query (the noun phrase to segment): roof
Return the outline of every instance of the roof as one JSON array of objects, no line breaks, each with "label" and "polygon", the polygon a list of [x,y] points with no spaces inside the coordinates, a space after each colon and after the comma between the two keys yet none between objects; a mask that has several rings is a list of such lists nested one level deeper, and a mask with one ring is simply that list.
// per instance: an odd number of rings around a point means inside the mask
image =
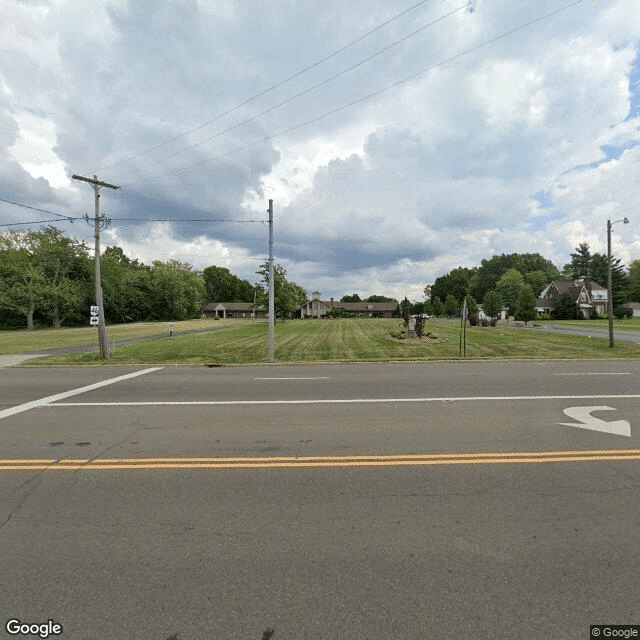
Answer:
[{"label": "roof", "polygon": [[396,303],[364,302],[346,303],[347,302],[334,302],[334,305],[346,311],[394,311],[400,306]]},{"label": "roof", "polygon": [[218,310],[233,311],[251,311],[253,307],[253,303],[244,303],[222,302],[213,302],[208,304],[204,307],[203,311],[214,311]]}]

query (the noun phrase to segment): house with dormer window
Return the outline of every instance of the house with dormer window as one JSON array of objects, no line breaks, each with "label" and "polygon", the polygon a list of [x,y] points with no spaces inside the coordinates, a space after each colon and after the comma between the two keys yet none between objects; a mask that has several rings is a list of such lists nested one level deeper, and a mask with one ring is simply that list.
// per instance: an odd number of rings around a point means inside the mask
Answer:
[{"label": "house with dormer window", "polygon": [[554,309],[557,298],[562,294],[568,293],[575,300],[576,308],[576,313],[582,312],[585,318],[591,318],[594,312],[600,315],[606,314],[608,297],[606,288],[593,281],[588,275],[581,279],[573,281],[562,281],[552,282],[543,290],[538,299],[536,308],[539,314],[550,314]]}]

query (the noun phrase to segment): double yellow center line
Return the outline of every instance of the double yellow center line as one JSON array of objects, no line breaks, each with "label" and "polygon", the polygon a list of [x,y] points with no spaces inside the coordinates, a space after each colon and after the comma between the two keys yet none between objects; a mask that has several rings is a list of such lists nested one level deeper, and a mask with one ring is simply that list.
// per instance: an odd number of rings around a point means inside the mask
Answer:
[{"label": "double yellow center line", "polygon": [[615,450],[532,452],[474,453],[387,455],[323,456],[295,457],[209,457],[97,459],[0,459],[0,471],[33,471],[38,470],[61,471],[148,470],[179,469],[243,469],[353,467],[417,466],[498,464],[584,462],[640,460],[640,449],[621,449]]}]

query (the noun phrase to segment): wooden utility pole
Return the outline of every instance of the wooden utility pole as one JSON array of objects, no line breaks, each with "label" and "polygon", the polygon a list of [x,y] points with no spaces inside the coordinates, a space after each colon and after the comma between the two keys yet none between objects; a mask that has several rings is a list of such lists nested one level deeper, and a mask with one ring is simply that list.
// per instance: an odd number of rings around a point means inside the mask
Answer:
[{"label": "wooden utility pole", "polygon": [[[95,273],[96,303],[99,311],[98,320],[98,329],[100,354],[103,359],[108,360],[110,356],[104,309],[101,279],[100,256],[100,232],[101,226],[107,221],[100,217],[99,209],[100,187],[105,187],[118,190],[119,186],[100,181],[94,174],[93,179],[73,174],[72,178],[81,181],[89,183],[95,191],[95,215],[94,219],[95,235]],[[84,217],[89,222],[88,215]]]},{"label": "wooden utility pole", "polygon": [[269,273],[268,277],[269,281],[269,299],[268,320],[269,324],[268,339],[268,352],[267,361],[271,363],[275,362],[275,326],[274,293],[274,275],[273,252],[273,200],[270,198],[268,211],[269,215]]}]

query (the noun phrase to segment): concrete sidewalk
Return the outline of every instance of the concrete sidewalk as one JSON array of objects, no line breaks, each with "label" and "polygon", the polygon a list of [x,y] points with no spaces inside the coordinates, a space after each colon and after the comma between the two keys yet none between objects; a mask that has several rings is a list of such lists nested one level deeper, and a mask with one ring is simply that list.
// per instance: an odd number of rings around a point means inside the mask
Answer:
[{"label": "concrete sidewalk", "polygon": [[16,354],[4,355],[0,356],[0,368],[3,368],[20,364],[25,361],[30,359],[47,356],[52,354],[39,352],[38,353],[22,354]]}]

